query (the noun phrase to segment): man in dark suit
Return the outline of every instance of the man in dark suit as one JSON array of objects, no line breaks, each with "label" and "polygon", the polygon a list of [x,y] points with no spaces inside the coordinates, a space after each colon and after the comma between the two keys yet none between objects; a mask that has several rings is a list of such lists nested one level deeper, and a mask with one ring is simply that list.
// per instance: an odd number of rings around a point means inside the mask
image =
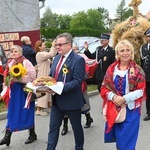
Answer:
[{"label": "man in dark suit", "polygon": [[[85,72],[85,62],[84,58],[83,58],[74,52],[73,53],[72,46],[72,37],[69,33],[64,33],[59,35],[56,38],[56,42],[55,46],[58,51],[58,55],[55,58],[52,65],[51,69],[50,76],[55,77],[56,80],[64,82],[64,87],[61,95],[55,94],[57,93],[53,94],[52,99],[53,104],[51,109],[50,124],[50,129],[48,137],[48,141],[47,150],[55,150],[58,140],[60,127],[65,114],[66,115],[70,118],[70,120],[74,133],[75,143],[75,150],[83,150],[84,140],[84,136],[83,129],[81,123],[81,109],[84,105],[84,101],[81,89],[82,81],[84,80]],[[56,72],[58,71],[58,70],[58,66],[60,66],[60,67],[58,75]],[[52,93],[52,90],[48,92]],[[60,61],[62,62],[61,65],[60,65]],[[62,57],[63,55],[63,59],[61,59]]]},{"label": "man in dark suit", "polygon": [[141,66],[143,69],[145,73],[146,77],[146,96],[147,94],[146,106],[147,116],[142,120],[146,121],[150,120],[150,28],[144,33],[146,36],[147,43],[142,46],[140,50],[141,54]]},{"label": "man in dark suit", "polygon": [[111,64],[115,61],[115,52],[113,48],[109,46],[109,41],[110,35],[106,34],[102,34],[100,38],[101,46],[97,47],[95,52],[91,54],[89,50],[88,49],[88,44],[89,43],[85,42],[85,49],[84,53],[88,58],[92,59],[96,59],[96,60],[98,64],[98,66],[96,72],[96,76],[98,87],[99,93],[100,91],[101,85],[106,71],[107,69],[110,65]]},{"label": "man in dark suit", "polygon": [[23,52],[23,56],[27,58],[32,64],[34,67],[37,63],[36,62],[36,51],[35,53],[34,49],[32,49],[31,45],[31,41],[29,37],[28,36],[25,36],[21,37],[21,40]]}]

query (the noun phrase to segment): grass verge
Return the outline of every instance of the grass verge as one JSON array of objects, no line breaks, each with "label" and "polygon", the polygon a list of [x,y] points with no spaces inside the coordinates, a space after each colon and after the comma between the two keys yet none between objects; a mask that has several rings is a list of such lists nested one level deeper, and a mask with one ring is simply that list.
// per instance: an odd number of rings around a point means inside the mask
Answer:
[{"label": "grass verge", "polygon": [[5,103],[2,101],[0,101],[0,112],[3,112],[7,110]]},{"label": "grass verge", "polygon": [[87,91],[89,92],[97,90],[97,85],[95,84],[88,84],[87,87]]}]

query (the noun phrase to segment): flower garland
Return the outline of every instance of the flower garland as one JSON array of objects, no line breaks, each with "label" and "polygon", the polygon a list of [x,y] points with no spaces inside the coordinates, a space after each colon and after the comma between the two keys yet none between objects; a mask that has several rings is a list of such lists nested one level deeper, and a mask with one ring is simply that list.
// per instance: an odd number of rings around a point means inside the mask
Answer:
[{"label": "flower garland", "polygon": [[141,24],[138,22],[136,21],[138,20],[132,19],[128,21],[130,22],[129,23],[121,28],[118,29],[118,30],[120,33],[126,31],[124,30],[128,30],[130,28],[139,26]]}]

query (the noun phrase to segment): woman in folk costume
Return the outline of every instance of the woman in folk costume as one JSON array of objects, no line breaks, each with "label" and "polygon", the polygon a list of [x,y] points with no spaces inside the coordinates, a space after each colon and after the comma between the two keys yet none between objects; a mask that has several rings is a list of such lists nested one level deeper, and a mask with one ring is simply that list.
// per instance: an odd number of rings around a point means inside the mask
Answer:
[{"label": "woman in folk costume", "polygon": [[[107,104],[106,115],[106,123],[104,136],[104,140],[106,143],[115,142],[116,142],[116,148],[119,150],[135,150],[139,130],[140,122],[141,106],[146,97],[145,90],[145,76],[144,72],[140,66],[135,63],[135,61],[133,61],[134,57],[134,49],[132,45],[129,41],[125,40],[121,40],[116,46],[115,49],[116,57],[117,61],[110,65],[107,71],[102,84],[101,91],[101,96],[103,100],[103,109],[106,104]],[[126,108],[126,117],[124,121],[120,123],[115,123],[115,121],[119,112],[122,106]]]},{"label": "woman in folk costume", "polygon": [[[16,65],[21,64],[25,69],[25,71],[24,76],[23,76],[20,78],[16,78],[13,76],[12,75],[9,81],[8,88],[10,88],[10,91],[8,91],[8,95],[5,97],[7,102],[8,110],[7,118],[6,131],[4,138],[0,141],[0,145],[6,144],[8,146],[10,145],[11,137],[12,132],[19,131],[23,130],[30,129],[30,133],[29,137],[26,141],[25,144],[27,144],[31,143],[38,138],[37,137],[37,136],[34,129],[35,122],[34,121],[34,117],[35,103],[34,101],[29,103],[30,104],[29,108],[25,108],[26,99],[27,95],[24,91],[24,86],[27,82],[31,82],[36,78],[36,74],[35,69],[29,60],[26,59],[22,54],[22,49],[20,46],[16,45],[13,45],[10,51],[11,53],[11,58],[8,60],[5,71],[4,72],[4,84],[6,84],[6,80],[10,74],[10,69]],[[16,71],[18,70],[16,67]],[[14,71],[15,73],[15,68]]]}]

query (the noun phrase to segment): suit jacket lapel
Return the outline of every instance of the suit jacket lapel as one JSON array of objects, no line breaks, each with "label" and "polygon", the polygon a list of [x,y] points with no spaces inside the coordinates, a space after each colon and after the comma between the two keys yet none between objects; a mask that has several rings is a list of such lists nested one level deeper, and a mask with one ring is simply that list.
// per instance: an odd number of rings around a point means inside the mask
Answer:
[{"label": "suit jacket lapel", "polygon": [[[74,55],[74,54],[73,50],[66,59],[60,70],[58,77],[58,79],[63,75],[62,68],[64,67],[64,63],[67,67],[68,65],[68,64],[71,60]],[[60,57],[59,56],[59,58],[60,58]],[[59,59],[58,58],[58,60],[59,60]],[[58,63],[58,62],[57,61],[57,63]]]},{"label": "suit jacket lapel", "polygon": [[65,64],[67,65],[68,63],[72,58],[74,54],[73,50],[69,55],[64,63]]}]

